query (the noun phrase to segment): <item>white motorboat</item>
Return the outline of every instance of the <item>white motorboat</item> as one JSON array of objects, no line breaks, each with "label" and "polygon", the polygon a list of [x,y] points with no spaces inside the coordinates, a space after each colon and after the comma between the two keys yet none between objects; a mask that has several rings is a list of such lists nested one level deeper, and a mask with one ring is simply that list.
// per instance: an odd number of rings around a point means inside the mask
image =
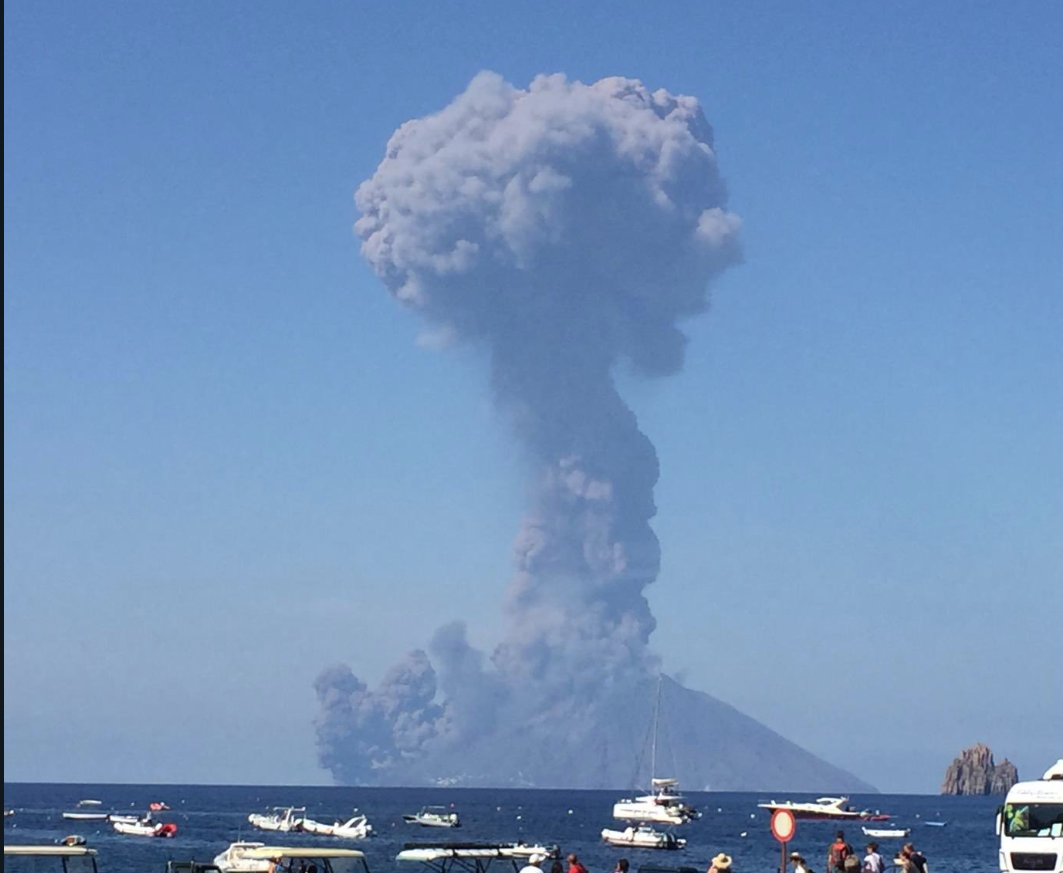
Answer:
[{"label": "white motorboat", "polygon": [[251,850],[263,848],[265,844],[261,842],[238,841],[231,844],[226,850],[215,857],[213,863],[224,873],[268,873],[271,862],[267,859],[249,859],[245,857],[245,853]]},{"label": "white motorboat", "polygon": [[524,864],[534,855],[544,859],[556,859],[559,855],[558,846],[531,845],[524,843],[504,843],[456,842],[439,844],[438,843],[405,843],[404,849],[396,856],[396,861],[422,863],[434,873],[485,873],[494,859],[509,860],[513,865]]},{"label": "white motorboat", "polygon": [[133,823],[122,821],[113,821],[112,826],[116,832],[127,835],[173,838],[177,831],[177,825],[170,823],[153,822],[149,817]]},{"label": "white motorboat", "polygon": [[682,838],[678,838],[669,832],[658,831],[648,824],[644,824],[637,826],[630,826],[622,830],[604,829],[601,833],[603,840],[614,846],[652,849],[675,850],[683,849],[687,841]]},{"label": "white motorboat", "polygon": [[862,827],[862,831],[865,836],[882,839],[897,838],[904,838],[910,835],[910,828],[902,828],[886,829]]},{"label": "white motorboat", "polygon": [[104,812],[68,811],[64,811],[61,815],[61,817],[68,820],[83,821],[105,821],[109,819],[109,814]]},{"label": "white motorboat", "polygon": [[15,809],[4,809],[4,819],[15,816]]},{"label": "white motorboat", "polygon": [[438,827],[455,828],[460,827],[460,819],[457,812],[449,809],[444,806],[425,806],[416,814],[408,814],[403,816],[404,822],[429,827]]},{"label": "white motorboat", "polygon": [[368,823],[366,815],[358,814],[356,809],[354,815],[345,822],[336,821],[333,825],[329,825],[306,818],[302,822],[302,830],[307,833],[351,839],[363,839],[372,835],[373,827]]},{"label": "white motorboat", "polygon": [[140,815],[132,814],[108,814],[107,819],[112,823],[118,822],[123,823],[136,823],[140,821],[142,817]]},{"label": "white motorboat", "polygon": [[102,801],[97,799],[84,799],[79,801],[76,805],[78,807],[97,807],[102,805]]},{"label": "white motorboat", "polygon": [[282,832],[298,831],[302,829],[302,823],[306,811],[306,807],[274,807],[271,811],[261,814],[252,814],[248,815],[248,821],[253,827],[263,830]]},{"label": "white motorboat", "polygon": [[773,811],[786,809],[799,819],[867,820],[876,821],[884,821],[889,819],[888,815],[872,812],[868,810],[858,811],[847,805],[849,797],[821,797],[812,802],[774,801],[759,803],[757,807]]}]

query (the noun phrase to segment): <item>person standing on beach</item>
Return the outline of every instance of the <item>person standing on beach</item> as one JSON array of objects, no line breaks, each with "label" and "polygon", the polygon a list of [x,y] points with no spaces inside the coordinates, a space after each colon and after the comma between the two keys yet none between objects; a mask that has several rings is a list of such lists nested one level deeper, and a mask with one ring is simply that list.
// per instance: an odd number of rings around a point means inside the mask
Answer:
[{"label": "person standing on beach", "polygon": [[863,865],[862,869],[863,873],[885,873],[885,863],[883,858],[878,852],[878,843],[873,841],[868,843],[867,848],[867,853],[863,860]]},{"label": "person standing on beach", "polygon": [[567,859],[569,864],[568,873],[588,873],[587,868],[580,862],[575,854],[568,854]]},{"label": "person standing on beach", "polygon": [[846,873],[846,859],[854,855],[853,847],[845,841],[844,832],[838,829],[834,840],[828,849],[826,869],[835,873]]},{"label": "person standing on beach", "polygon": [[724,853],[720,853],[713,858],[707,873],[731,873],[732,858]]},{"label": "person standing on beach", "polygon": [[912,843],[908,843],[904,845],[901,853],[901,857],[909,862],[914,866],[916,873],[929,873],[928,862],[925,856],[916,851]]}]

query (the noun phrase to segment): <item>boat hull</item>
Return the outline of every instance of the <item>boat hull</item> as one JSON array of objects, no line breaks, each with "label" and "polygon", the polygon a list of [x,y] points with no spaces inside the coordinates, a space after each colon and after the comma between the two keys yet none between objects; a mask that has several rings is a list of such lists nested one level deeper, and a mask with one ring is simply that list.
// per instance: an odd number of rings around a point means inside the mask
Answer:
[{"label": "boat hull", "polygon": [[689,821],[690,817],[684,812],[663,806],[633,802],[620,801],[613,806],[613,817],[619,820],[628,821],[639,821],[677,825]]},{"label": "boat hull", "polygon": [[686,840],[681,838],[677,838],[669,834],[630,828],[622,831],[604,829],[601,833],[602,839],[611,845],[628,848],[640,848],[660,850],[679,850],[685,848]]},{"label": "boat hull", "polygon": [[904,838],[910,836],[910,829],[880,829],[863,827],[862,830],[865,836],[882,839],[899,838]]}]

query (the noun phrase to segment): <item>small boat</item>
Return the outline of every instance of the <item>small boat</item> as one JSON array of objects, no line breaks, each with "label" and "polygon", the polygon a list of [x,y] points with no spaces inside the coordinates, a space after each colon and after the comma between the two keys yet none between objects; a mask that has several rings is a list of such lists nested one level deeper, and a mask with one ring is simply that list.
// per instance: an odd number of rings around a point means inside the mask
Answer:
[{"label": "small boat", "polygon": [[65,811],[60,815],[63,819],[79,821],[105,821],[109,819],[109,814],[104,812],[91,812]]},{"label": "small boat", "polygon": [[264,830],[283,832],[298,831],[302,829],[302,822],[306,811],[305,807],[275,807],[263,814],[250,814],[247,819],[253,827]]},{"label": "small boat", "polygon": [[97,799],[84,799],[77,802],[76,806],[80,807],[101,806],[103,802]]},{"label": "small boat", "polygon": [[109,814],[106,819],[112,823],[119,822],[128,824],[132,823],[136,823],[141,820],[142,816],[134,814]]},{"label": "small boat", "polygon": [[910,828],[904,828],[886,829],[862,827],[862,830],[865,836],[882,839],[895,838],[904,838],[909,836],[911,831]]},{"label": "small boat", "polygon": [[9,818],[15,815],[15,809],[4,809],[4,818]]},{"label": "small boat", "polygon": [[611,845],[623,847],[630,847],[652,849],[675,850],[683,849],[687,841],[682,838],[678,838],[669,832],[656,831],[651,825],[644,824],[636,827],[631,825],[623,830],[604,829],[601,833],[602,839]]},{"label": "small boat", "polygon": [[333,825],[329,825],[306,818],[302,820],[302,830],[308,833],[326,836],[354,839],[363,839],[371,835],[373,830],[365,815],[359,814],[355,811],[355,815],[345,822],[336,821]]},{"label": "small boat", "polygon": [[263,848],[265,844],[260,842],[240,841],[231,844],[226,850],[215,857],[213,863],[224,873],[268,873],[271,862],[267,859],[248,859],[244,856],[250,850]]},{"label": "small boat", "polygon": [[925,821],[922,823],[926,826],[937,827],[943,827],[947,826],[948,822],[946,821]]},{"label": "small boat", "polygon": [[813,802],[771,801],[758,804],[758,808],[772,810],[786,810],[792,813],[796,819],[856,820],[886,821],[890,816],[879,813],[873,813],[868,810],[858,811],[847,805],[849,797],[820,797]]},{"label": "small boat", "polygon": [[162,802],[150,802],[148,809],[151,811],[163,811],[170,810],[170,807],[166,803]]},{"label": "small boat", "polygon": [[133,823],[122,821],[116,821],[111,824],[114,830],[120,834],[137,836],[171,838],[175,836],[177,831],[177,825],[170,823],[153,822],[149,817]]},{"label": "small boat", "polygon": [[455,828],[460,827],[460,819],[457,813],[444,806],[425,806],[416,814],[408,814],[403,816],[404,821],[409,824],[417,824],[427,827],[440,827]]}]

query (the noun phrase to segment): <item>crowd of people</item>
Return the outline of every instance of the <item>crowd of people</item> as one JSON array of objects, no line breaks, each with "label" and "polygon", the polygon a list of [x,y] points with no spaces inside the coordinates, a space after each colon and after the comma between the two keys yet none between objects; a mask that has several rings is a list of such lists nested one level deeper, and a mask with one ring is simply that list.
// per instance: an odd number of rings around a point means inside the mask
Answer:
[{"label": "crowd of people", "polygon": [[[825,872],[830,873],[886,873],[886,863],[879,851],[878,843],[872,840],[868,843],[862,860],[845,838],[844,831],[838,830],[827,851]],[[930,873],[926,857],[915,849],[913,843],[906,843],[893,860],[895,866],[902,868],[902,873]],[[588,873],[587,868],[580,862],[575,854],[569,854],[567,871],[559,860],[554,861],[549,873]],[[732,873],[733,859],[724,853],[720,853],[712,859],[707,873]],[[800,853],[795,851],[789,855],[793,873],[814,873]],[[544,855],[531,855],[528,864],[519,873],[543,873],[541,866],[547,859]],[[630,865],[625,857],[618,861],[613,873],[629,873]]]},{"label": "crowd of people", "polygon": [[[865,853],[862,860],[845,838],[844,832],[839,830],[827,850],[826,861],[826,873],[886,873],[887,866],[876,841],[871,841],[867,844]],[[906,843],[894,859],[893,864],[903,869],[903,873],[930,873],[926,857],[915,849],[913,843]],[[792,852],[789,858],[795,873],[813,873],[803,856],[798,852]]]}]

